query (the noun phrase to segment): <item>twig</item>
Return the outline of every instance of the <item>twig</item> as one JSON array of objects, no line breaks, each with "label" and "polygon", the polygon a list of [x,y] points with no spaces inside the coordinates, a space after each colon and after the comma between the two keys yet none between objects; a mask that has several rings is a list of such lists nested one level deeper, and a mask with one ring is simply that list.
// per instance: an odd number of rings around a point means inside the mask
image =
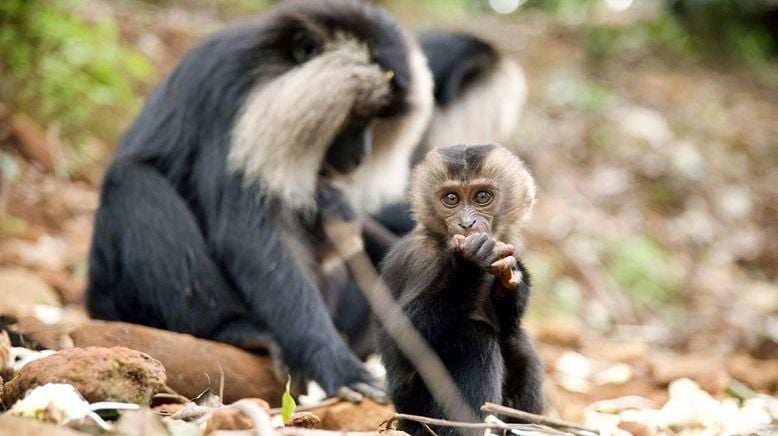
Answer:
[{"label": "twig", "polygon": [[429,425],[425,423],[421,423],[421,424],[424,428],[426,430],[433,436],[438,436],[438,434],[429,427]]},{"label": "twig", "polygon": [[515,424],[497,423],[475,422],[462,422],[439,419],[413,415],[396,413],[385,424],[385,429],[390,429],[393,422],[403,420],[417,422],[423,425],[432,425],[446,427],[480,429],[520,430],[528,431],[539,432],[551,435],[566,435],[571,433],[564,432],[548,427],[544,427],[537,424]]},{"label": "twig", "polygon": [[544,425],[557,428],[570,429],[589,434],[600,434],[598,430],[590,428],[566,421],[526,412],[493,403],[488,402],[481,406],[481,411],[523,420],[535,424]]},{"label": "twig", "polygon": [[225,382],[225,375],[222,367],[220,363],[218,363],[217,362],[220,375],[219,393],[219,397],[220,401],[223,401],[224,397],[223,395]]},{"label": "twig", "polygon": [[419,375],[447,417],[464,421],[477,421],[477,415],[469,408],[457,386],[452,379],[440,358],[414,326],[379,275],[365,252],[359,225],[336,217],[327,217],[324,224],[325,233],[334,244],[341,257],[346,261],[354,279],[362,291],[372,310],[388,334],[405,356],[417,370]]},{"label": "twig", "polygon": [[180,394],[168,386],[166,384],[163,389],[165,391],[154,395],[154,398],[170,399],[174,399],[182,403],[186,403],[190,401],[188,398]]},{"label": "twig", "polygon": [[253,427],[253,433],[257,436],[269,436],[276,435],[276,431],[273,427],[270,416],[267,412],[255,403],[249,400],[240,400],[226,407],[236,409],[251,420]]}]

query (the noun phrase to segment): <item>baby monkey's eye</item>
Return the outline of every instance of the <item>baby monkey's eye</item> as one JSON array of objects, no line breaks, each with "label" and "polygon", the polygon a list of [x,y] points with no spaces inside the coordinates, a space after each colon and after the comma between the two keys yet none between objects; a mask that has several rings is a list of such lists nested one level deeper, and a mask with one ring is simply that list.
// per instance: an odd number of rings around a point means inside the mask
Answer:
[{"label": "baby monkey's eye", "polygon": [[477,192],[474,198],[474,201],[479,204],[483,205],[487,204],[491,201],[493,197],[492,193],[488,191],[483,190]]},{"label": "baby monkey's eye", "polygon": [[443,203],[448,206],[453,206],[457,205],[460,201],[459,196],[456,194],[452,192],[445,194],[442,198]]}]

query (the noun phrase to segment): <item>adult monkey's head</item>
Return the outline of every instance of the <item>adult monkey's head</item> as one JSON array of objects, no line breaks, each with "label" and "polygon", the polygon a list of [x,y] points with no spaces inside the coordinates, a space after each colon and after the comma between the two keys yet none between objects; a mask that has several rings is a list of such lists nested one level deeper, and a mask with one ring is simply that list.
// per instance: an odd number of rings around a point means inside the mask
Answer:
[{"label": "adult monkey's head", "polygon": [[[230,167],[242,173],[247,182],[255,182],[269,195],[280,197],[285,204],[302,208],[313,207],[317,182],[320,177],[335,179],[352,173],[362,164],[358,174],[394,173],[395,161],[403,161],[405,166],[428,121],[432,106],[431,77],[424,58],[416,44],[388,13],[360,2],[345,0],[301,1],[285,4],[254,22],[245,24],[253,27],[256,41],[250,53],[255,57],[254,84],[234,124],[229,157]],[[370,191],[368,197],[385,195],[380,188],[365,187],[357,180],[348,182],[352,194],[359,197],[361,192]]]}]

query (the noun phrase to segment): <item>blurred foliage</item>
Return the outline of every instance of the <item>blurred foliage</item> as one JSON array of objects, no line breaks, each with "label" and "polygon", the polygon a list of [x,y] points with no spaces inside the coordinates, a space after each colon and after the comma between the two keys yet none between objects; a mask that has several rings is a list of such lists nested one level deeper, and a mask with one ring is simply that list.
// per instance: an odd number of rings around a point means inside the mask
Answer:
[{"label": "blurred foliage", "polygon": [[672,9],[693,35],[698,43],[711,51],[731,55],[735,55],[748,61],[760,61],[778,53],[778,2],[771,0],[672,0]]},{"label": "blurred foliage", "polygon": [[610,242],[605,244],[604,257],[605,266],[609,275],[618,285],[623,290],[635,300],[649,307],[658,307],[672,302],[671,300],[680,289],[682,276],[681,272],[678,268],[678,261],[656,241],[647,236],[635,236]]},{"label": "blurred foliage", "polygon": [[534,289],[543,289],[544,292],[535,293],[529,314],[532,318],[541,319],[549,314],[561,314],[574,315],[580,311],[580,294],[571,295],[567,292],[558,292],[568,290],[564,287],[557,286],[560,281],[565,280],[563,266],[559,264],[559,259],[542,251],[530,251],[522,260],[530,274],[531,283]]},{"label": "blurred foliage", "polygon": [[690,37],[675,17],[665,13],[660,13],[657,17],[636,24],[632,26],[618,26],[598,25],[587,27],[584,32],[584,45],[588,52],[596,57],[616,56],[643,48],[651,44],[657,44],[665,47],[678,54],[691,54],[693,48],[690,42]]},{"label": "blurred foliage", "polygon": [[78,145],[90,134],[104,140],[112,140],[120,133],[129,117],[137,111],[141,101],[135,86],[150,81],[154,76],[154,69],[142,54],[121,44],[117,24],[110,16],[88,23],[75,13],[82,0],[62,0],[55,2],[40,0],[4,0],[0,4],[0,74],[3,83],[0,100],[8,101],[15,109],[27,113],[44,126],[56,121],[60,128],[60,134],[71,143]]},{"label": "blurred foliage", "polygon": [[[530,0],[524,6],[528,8],[538,8],[551,12],[558,22],[569,25],[581,25],[586,47],[593,55],[617,55],[651,44],[661,44],[674,51],[686,54],[697,51],[715,55],[727,56],[753,63],[760,63],[778,53],[778,4],[773,0],[665,0],[656,13],[636,22],[630,22],[625,25],[610,23],[598,23],[590,19],[598,8],[602,8],[604,0]],[[632,7],[639,6],[635,0]]]}]

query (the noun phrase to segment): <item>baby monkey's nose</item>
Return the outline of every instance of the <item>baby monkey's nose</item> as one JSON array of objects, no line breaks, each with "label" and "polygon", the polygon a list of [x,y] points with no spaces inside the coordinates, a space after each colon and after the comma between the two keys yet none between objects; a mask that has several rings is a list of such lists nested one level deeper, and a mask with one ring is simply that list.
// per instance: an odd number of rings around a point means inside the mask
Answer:
[{"label": "baby monkey's nose", "polygon": [[464,224],[461,222],[458,223],[459,226],[466,230],[472,228],[476,222],[476,220],[471,220],[473,221],[468,224]]}]

